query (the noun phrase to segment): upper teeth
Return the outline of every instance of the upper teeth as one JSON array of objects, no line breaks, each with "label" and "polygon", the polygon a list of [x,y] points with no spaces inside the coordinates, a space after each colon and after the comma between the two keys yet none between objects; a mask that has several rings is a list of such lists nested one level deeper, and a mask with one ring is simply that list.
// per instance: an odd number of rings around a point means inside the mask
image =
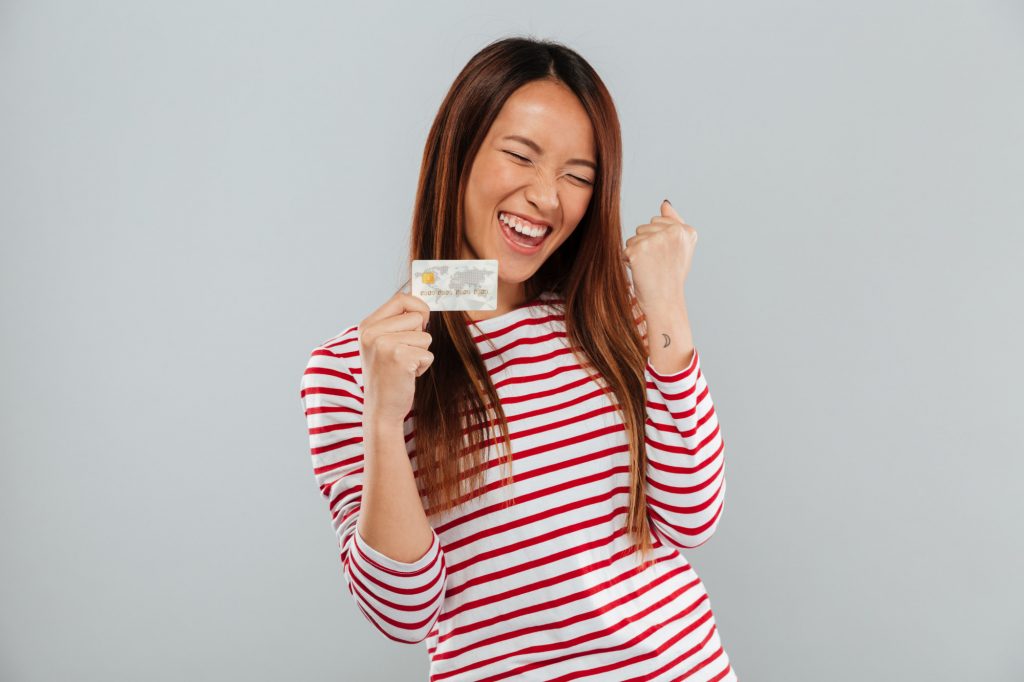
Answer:
[{"label": "upper teeth", "polygon": [[539,237],[546,233],[548,228],[545,226],[537,226],[516,216],[512,216],[502,212],[499,215],[499,219],[513,229],[519,232],[532,237]]}]

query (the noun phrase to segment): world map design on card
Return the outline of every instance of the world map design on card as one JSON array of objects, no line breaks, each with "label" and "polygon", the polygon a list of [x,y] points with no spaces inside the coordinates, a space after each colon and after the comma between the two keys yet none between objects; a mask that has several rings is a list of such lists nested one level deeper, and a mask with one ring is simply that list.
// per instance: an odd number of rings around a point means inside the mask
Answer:
[{"label": "world map design on card", "polygon": [[498,261],[493,259],[447,259],[443,260],[413,260],[411,268],[411,294],[423,299],[432,310],[458,311],[463,310],[497,310]]}]

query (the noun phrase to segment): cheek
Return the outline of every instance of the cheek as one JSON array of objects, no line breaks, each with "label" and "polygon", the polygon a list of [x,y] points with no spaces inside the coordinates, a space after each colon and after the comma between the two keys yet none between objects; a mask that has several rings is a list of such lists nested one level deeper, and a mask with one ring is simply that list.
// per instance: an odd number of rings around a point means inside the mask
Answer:
[{"label": "cheek", "polygon": [[483,173],[481,179],[495,193],[506,194],[517,189],[526,183],[536,179],[536,170],[529,166],[519,164],[507,158],[496,156],[487,160],[482,166]]},{"label": "cheek", "polygon": [[470,179],[468,190],[476,209],[487,211],[493,209],[496,198],[502,193],[502,189],[507,186],[507,169],[498,164],[493,163],[480,159],[474,167]]},{"label": "cheek", "polygon": [[509,164],[500,164],[493,167],[486,177],[485,185],[489,194],[502,197],[512,191],[517,187],[522,184],[523,178],[520,172]]},{"label": "cheek", "polygon": [[584,197],[580,197],[578,203],[573,204],[572,217],[570,220],[570,224],[577,225],[583,218],[586,214],[592,197],[588,195]]}]

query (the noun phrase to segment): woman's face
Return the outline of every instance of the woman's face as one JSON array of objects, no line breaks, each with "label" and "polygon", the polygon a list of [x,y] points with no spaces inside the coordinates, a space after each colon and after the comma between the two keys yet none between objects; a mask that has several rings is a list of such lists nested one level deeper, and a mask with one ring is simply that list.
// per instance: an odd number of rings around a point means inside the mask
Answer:
[{"label": "woman's face", "polygon": [[[543,80],[530,82],[514,92],[504,104],[473,160],[465,196],[466,231],[462,258],[495,259],[499,261],[500,288],[507,292],[521,289],[518,285],[531,277],[554,250],[568,238],[586,212],[596,179],[596,160],[593,128],[589,118],[576,96],[562,84]],[[508,230],[498,218],[508,212],[549,226],[546,236],[535,246],[517,245]]]}]

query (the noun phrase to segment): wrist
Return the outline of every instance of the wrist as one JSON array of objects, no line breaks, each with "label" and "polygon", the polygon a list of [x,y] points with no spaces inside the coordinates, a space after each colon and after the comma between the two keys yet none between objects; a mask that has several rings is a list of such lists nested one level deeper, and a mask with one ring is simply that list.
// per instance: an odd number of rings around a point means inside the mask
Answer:
[{"label": "wrist", "polygon": [[644,315],[647,325],[649,331],[655,328],[663,329],[670,332],[676,330],[689,326],[688,313],[685,304],[674,306],[654,309]]},{"label": "wrist", "polygon": [[404,432],[404,416],[390,415],[381,413],[372,408],[364,409],[363,420],[363,425],[364,431],[372,431],[378,433],[384,432],[384,433],[396,431],[400,432]]}]

